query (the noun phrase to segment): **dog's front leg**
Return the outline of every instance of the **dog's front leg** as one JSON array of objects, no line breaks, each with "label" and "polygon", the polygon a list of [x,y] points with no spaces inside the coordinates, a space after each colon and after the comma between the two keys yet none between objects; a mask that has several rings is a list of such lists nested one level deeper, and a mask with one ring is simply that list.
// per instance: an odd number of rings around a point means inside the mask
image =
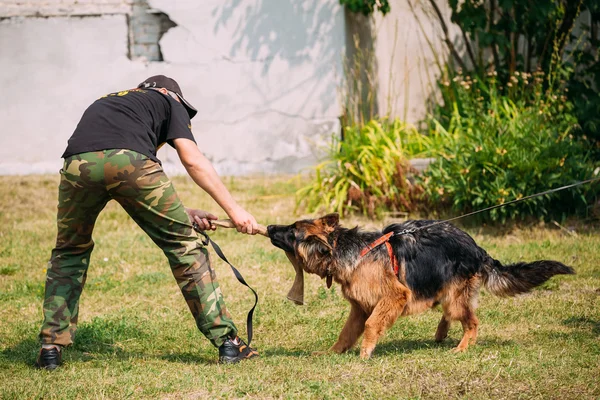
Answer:
[{"label": "dog's front leg", "polygon": [[411,295],[411,291],[399,282],[393,295],[382,298],[375,307],[372,314],[367,320],[365,326],[364,338],[361,347],[360,355],[362,359],[368,359],[373,352],[379,338],[386,330],[392,326],[402,312]]},{"label": "dog's front leg", "polygon": [[365,329],[365,323],[367,319],[367,315],[359,306],[356,302],[350,300],[351,306],[351,310],[348,318],[341,332],[337,342],[332,346],[330,350],[336,353],[340,354],[345,352],[349,349],[353,347],[356,342]]}]

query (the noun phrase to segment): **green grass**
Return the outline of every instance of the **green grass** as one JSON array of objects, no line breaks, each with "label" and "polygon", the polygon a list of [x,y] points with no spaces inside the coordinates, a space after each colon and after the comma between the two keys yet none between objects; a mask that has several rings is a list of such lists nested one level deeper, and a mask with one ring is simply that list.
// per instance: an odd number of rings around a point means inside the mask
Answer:
[{"label": "green grass", "polygon": [[[306,276],[306,306],[299,307],[284,299],[294,274],[283,253],[270,245],[266,238],[241,235],[231,230],[221,230],[212,236],[261,297],[255,316],[255,344],[262,358],[235,366],[217,365],[217,352],[197,330],[162,253],[113,201],[99,217],[94,235],[96,246],[81,302],[80,323],[75,345],[65,351],[63,369],[50,373],[32,368],[38,348],[37,335],[41,322],[41,306],[46,264],[56,235],[55,219],[57,177],[0,177],[0,399],[140,398],[189,399],[218,398],[525,398],[595,399],[600,398],[600,233],[581,224],[575,237],[555,227],[529,227],[468,231],[498,260],[512,261],[548,258],[562,261],[576,268],[578,275],[555,277],[541,289],[517,298],[501,299],[482,291],[478,315],[481,321],[479,343],[460,355],[450,353],[462,334],[459,324],[454,324],[448,340],[438,346],[432,339],[440,317],[439,309],[399,320],[382,339],[371,360],[361,361],[356,349],[344,355],[312,356],[312,352],[327,349],[336,339],[350,309],[335,286],[329,291],[316,276]],[[225,179],[237,199],[263,223],[287,223],[301,216],[293,216],[295,190],[305,184],[296,177]],[[241,331],[245,336],[245,317],[254,296],[236,281],[227,265],[213,257],[226,301]],[[184,177],[173,179],[186,206],[218,210],[212,201]],[[378,228],[384,223],[348,218],[344,224]]]}]

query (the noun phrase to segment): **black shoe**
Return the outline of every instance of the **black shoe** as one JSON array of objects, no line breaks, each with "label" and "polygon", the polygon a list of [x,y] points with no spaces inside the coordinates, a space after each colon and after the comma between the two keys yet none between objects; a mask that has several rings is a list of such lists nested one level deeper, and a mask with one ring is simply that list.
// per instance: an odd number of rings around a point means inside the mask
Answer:
[{"label": "black shoe", "polygon": [[245,344],[245,342],[238,337],[232,338],[234,339],[228,338],[219,348],[219,362],[224,363],[228,363],[230,364],[239,362],[239,361],[259,356],[258,352]]},{"label": "black shoe", "polygon": [[44,348],[41,349],[36,362],[36,367],[42,369],[53,370],[57,368],[61,363],[61,350],[56,347],[53,347],[48,349]]}]

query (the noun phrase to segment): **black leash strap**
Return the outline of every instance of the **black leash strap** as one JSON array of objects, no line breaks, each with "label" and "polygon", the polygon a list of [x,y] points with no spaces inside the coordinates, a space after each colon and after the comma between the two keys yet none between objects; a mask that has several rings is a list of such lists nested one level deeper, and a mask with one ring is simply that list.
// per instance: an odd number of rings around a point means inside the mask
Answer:
[{"label": "black leash strap", "polygon": [[255,308],[258,302],[258,296],[256,292],[253,288],[249,286],[239,271],[229,262],[224,254],[218,244],[213,241],[204,231],[200,230],[199,226],[194,221],[193,226],[194,230],[200,234],[204,237],[203,244],[206,246],[209,242],[217,255],[225,262],[230,266],[235,276],[239,282],[247,287],[251,290],[255,297],[255,302],[252,308],[248,313],[247,318],[247,330],[248,340],[247,344],[249,347],[252,340],[253,332],[252,318]]},{"label": "black leash strap", "polygon": [[395,234],[394,236],[406,234],[413,233],[420,230],[429,228],[433,226],[448,222],[453,221],[494,209],[499,208],[530,199],[536,197],[542,196],[574,187],[593,182],[600,180],[600,177],[578,182],[531,195],[518,199],[513,200],[508,202],[493,206],[472,212],[456,217],[436,222],[432,224],[420,227],[421,228],[414,228],[402,231]]}]

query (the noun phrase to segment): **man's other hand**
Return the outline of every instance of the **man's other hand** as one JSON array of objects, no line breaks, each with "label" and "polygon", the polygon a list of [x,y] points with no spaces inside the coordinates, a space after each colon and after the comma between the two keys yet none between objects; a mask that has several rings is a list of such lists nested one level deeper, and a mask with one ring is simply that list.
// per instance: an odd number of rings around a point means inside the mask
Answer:
[{"label": "man's other hand", "polygon": [[213,225],[209,222],[212,220],[217,220],[218,217],[206,211],[195,209],[186,208],[186,212],[188,213],[191,223],[196,222],[201,230],[216,230],[216,226]]}]

